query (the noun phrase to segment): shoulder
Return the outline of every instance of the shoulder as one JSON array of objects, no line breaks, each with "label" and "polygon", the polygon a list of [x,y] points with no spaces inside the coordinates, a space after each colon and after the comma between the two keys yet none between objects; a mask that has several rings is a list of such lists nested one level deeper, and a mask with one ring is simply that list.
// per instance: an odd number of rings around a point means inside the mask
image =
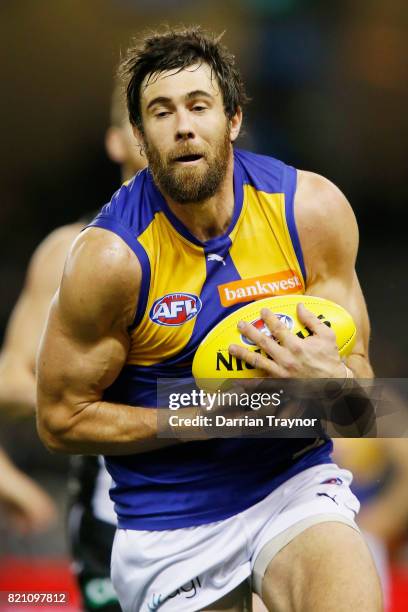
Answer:
[{"label": "shoulder", "polygon": [[81,223],[74,223],[68,225],[62,226],[51,232],[38,246],[34,252],[29,263],[26,280],[26,287],[33,289],[40,289],[54,293],[61,279],[62,274],[65,261],[70,248],[83,227]]},{"label": "shoulder", "polygon": [[295,196],[295,208],[296,220],[300,227],[305,226],[311,228],[321,228],[330,231],[344,230],[346,225],[348,229],[357,229],[355,217],[352,209],[347,199],[338,187],[329,180],[322,176],[308,171],[297,170],[297,186]]},{"label": "shoulder", "polygon": [[354,213],[347,199],[338,187],[332,182],[320,175],[310,172],[298,170],[297,175],[297,184],[295,196],[295,218],[309,279],[312,275],[311,273],[316,267],[337,266],[342,262],[346,266],[350,261],[354,264],[358,247],[358,228]]},{"label": "shoulder", "polygon": [[93,326],[97,327],[99,321],[105,325],[121,317],[128,326],[132,321],[136,308],[141,279],[141,269],[137,258],[134,253],[118,235],[105,229],[90,227],[82,232],[75,240],[67,260],[58,298],[62,315],[75,324],[91,322]]},{"label": "shoulder", "polygon": [[78,235],[73,244],[67,263],[67,274],[71,273],[74,268],[77,273],[92,274],[95,279],[109,277],[114,274],[119,279],[127,276],[130,271],[134,272],[138,265],[137,259],[133,252],[117,233],[97,227],[89,227]]}]

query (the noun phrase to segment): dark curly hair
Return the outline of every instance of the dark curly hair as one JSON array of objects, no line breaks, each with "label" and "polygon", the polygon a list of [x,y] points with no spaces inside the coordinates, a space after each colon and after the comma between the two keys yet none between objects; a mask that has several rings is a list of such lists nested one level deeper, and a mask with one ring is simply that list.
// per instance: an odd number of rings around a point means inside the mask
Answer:
[{"label": "dark curly hair", "polygon": [[125,89],[130,122],[143,132],[140,101],[140,86],[147,75],[152,75],[175,69],[181,70],[194,64],[207,63],[216,79],[222,93],[225,112],[229,120],[233,117],[239,107],[243,107],[248,101],[243,82],[239,72],[235,66],[234,57],[220,41],[222,35],[217,37],[204,32],[200,27],[168,29],[163,33],[154,32],[143,38],[140,42],[129,48],[118,69],[118,74],[122,81]]}]

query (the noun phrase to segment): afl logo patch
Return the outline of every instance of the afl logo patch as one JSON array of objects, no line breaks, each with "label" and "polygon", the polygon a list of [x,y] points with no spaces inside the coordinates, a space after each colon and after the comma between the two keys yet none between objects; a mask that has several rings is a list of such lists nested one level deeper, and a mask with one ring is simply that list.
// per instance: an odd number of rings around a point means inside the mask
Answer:
[{"label": "afl logo patch", "polygon": [[154,323],[165,326],[177,326],[181,325],[197,316],[201,309],[202,305],[200,298],[196,295],[185,293],[171,293],[163,296],[155,301],[150,311],[149,316]]},{"label": "afl logo patch", "polygon": [[[266,324],[261,318],[252,322],[251,323],[259,332],[264,334],[269,337],[272,336]],[[273,314],[286,326],[288,330],[292,329],[294,325],[294,321],[289,315],[278,313]],[[253,346],[256,344],[241,334],[241,340],[246,344]]]}]

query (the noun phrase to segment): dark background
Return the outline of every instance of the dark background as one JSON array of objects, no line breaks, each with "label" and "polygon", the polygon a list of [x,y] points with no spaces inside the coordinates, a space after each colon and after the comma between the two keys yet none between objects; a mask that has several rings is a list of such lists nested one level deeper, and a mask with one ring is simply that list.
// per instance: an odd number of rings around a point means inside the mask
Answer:
[{"label": "dark background", "polygon": [[[132,36],[163,24],[199,24],[218,33],[225,31],[224,41],[237,56],[252,100],[245,117],[245,132],[241,146],[277,157],[297,167],[318,172],[337,183],[349,199],[357,215],[361,237],[358,272],[369,307],[372,324],[371,357],[378,377],[405,377],[408,347],[406,266],[408,262],[405,215],[407,205],[408,5],[404,0],[178,0],[0,0],[1,125],[0,208],[0,340],[23,283],[26,267],[36,245],[55,227],[77,220],[85,212],[102,206],[120,184],[120,169],[108,160],[104,150],[104,133],[109,124],[110,99],[115,68]],[[33,418],[0,426],[0,441],[19,467],[41,483],[59,506],[58,522],[44,534],[20,537],[0,521],[0,563],[10,555],[25,559],[68,558],[64,524],[67,492],[67,456],[49,454],[38,440]]]},{"label": "dark background", "polygon": [[0,4],[1,98],[0,305],[0,338],[13,305],[22,286],[26,266],[36,245],[52,228],[76,220],[84,211],[99,207],[108,200],[121,179],[118,168],[108,161],[104,151],[104,132],[109,122],[110,95],[115,67],[130,38],[144,28],[154,28],[163,23],[201,24],[216,33],[226,30],[224,41],[236,55],[253,101],[247,110],[245,147],[281,158],[294,166],[319,172],[338,184],[350,200],[359,221],[361,237],[358,271],[372,319],[372,360],[379,376],[405,377],[408,336],[406,329],[406,269],[407,259],[405,213],[407,202],[408,3],[402,0],[240,0],[196,2],[176,0],[3,0]]}]

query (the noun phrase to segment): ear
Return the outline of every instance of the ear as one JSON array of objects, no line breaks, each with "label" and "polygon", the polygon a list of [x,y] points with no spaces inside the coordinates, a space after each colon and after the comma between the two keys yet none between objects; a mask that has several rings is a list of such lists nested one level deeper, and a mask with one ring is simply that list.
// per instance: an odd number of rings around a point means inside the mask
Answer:
[{"label": "ear", "polygon": [[230,120],[230,138],[231,142],[234,142],[237,138],[239,134],[242,122],[243,117],[241,108],[239,107],[234,115]]},{"label": "ear", "polygon": [[142,132],[134,125],[131,126],[131,127],[133,134],[139,145],[143,148],[144,144],[144,138]]},{"label": "ear", "polygon": [[120,128],[114,127],[109,127],[105,135],[105,147],[108,155],[111,160],[119,164],[121,164],[125,162],[127,158],[127,149],[123,134]]}]

